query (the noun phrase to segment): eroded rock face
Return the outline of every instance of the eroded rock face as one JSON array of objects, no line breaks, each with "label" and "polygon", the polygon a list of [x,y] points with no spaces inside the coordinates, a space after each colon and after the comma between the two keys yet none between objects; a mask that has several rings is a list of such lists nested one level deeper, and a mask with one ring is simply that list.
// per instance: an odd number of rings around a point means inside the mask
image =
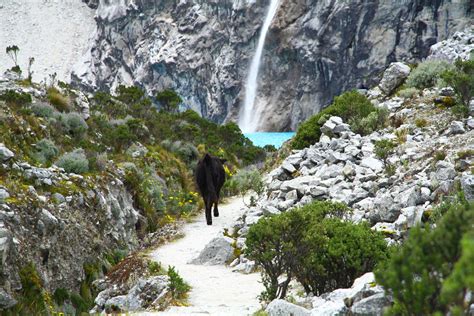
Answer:
[{"label": "eroded rock face", "polygon": [[[466,27],[474,14],[470,0],[425,2],[421,4],[414,0],[402,1],[321,1],[283,0],[267,36],[261,68],[256,104],[262,112],[260,130],[281,130],[294,129],[300,122],[330,103],[333,97],[348,89],[375,84],[388,64],[395,61],[414,62],[427,56],[431,45]],[[73,72],[73,83],[84,87],[114,90],[119,83],[142,85],[149,93],[166,88],[174,88],[183,98],[186,106],[217,122],[237,119],[240,106],[244,97],[244,89],[250,61],[253,56],[269,1],[210,1],[198,0],[174,2],[145,0],[141,1],[124,0],[110,5],[108,1],[87,1],[91,7],[98,6],[96,15],[97,33],[92,45]]]}]

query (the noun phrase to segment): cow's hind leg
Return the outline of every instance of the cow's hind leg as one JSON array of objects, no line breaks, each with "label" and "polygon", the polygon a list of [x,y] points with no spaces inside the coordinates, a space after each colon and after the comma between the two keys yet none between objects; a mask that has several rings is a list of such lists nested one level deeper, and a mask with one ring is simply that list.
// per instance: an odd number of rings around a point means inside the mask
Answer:
[{"label": "cow's hind leg", "polygon": [[214,204],[214,208],[213,212],[215,217],[218,217],[219,215],[218,207],[218,203],[217,200]]},{"label": "cow's hind leg", "polygon": [[212,217],[211,215],[212,203],[210,199],[207,199],[205,202],[206,209],[205,212],[206,217],[207,225],[212,225]]}]

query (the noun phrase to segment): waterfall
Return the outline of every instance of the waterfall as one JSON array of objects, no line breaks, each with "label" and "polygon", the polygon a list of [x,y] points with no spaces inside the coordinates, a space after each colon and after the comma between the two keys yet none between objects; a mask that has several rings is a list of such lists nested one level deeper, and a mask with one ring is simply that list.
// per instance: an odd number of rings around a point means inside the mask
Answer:
[{"label": "waterfall", "polygon": [[251,63],[245,89],[245,98],[244,105],[240,112],[239,119],[239,126],[244,133],[252,132],[256,131],[260,113],[254,108],[256,95],[258,86],[258,82],[257,82],[260,64],[265,41],[268,30],[279,6],[279,0],[270,0],[270,5],[263,25],[261,31],[256,51]]}]

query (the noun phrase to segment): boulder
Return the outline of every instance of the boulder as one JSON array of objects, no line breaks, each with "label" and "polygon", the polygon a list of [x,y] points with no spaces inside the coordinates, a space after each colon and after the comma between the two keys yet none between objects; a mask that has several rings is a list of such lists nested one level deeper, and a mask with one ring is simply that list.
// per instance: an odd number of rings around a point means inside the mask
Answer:
[{"label": "boulder", "polygon": [[290,162],[286,161],[281,165],[281,168],[291,174],[295,172],[296,170],[296,169]]},{"label": "boulder", "polygon": [[295,316],[307,316],[312,315],[310,311],[300,306],[293,304],[281,299],[274,300],[267,306],[266,311],[269,316],[286,316],[290,315]]},{"label": "boulder", "polygon": [[3,143],[0,143],[0,162],[5,162],[14,157],[14,153],[6,147],[5,146]]},{"label": "boulder", "polygon": [[450,163],[445,161],[439,161],[436,165],[436,169],[435,178],[439,181],[445,181],[454,179],[456,175],[456,172],[454,167],[455,166]]},{"label": "boulder", "polygon": [[348,132],[350,131],[350,127],[347,123],[346,125],[341,118],[337,116],[332,116],[325,122],[321,128],[321,132],[324,134],[331,136],[335,135],[339,135],[344,132]]},{"label": "boulder", "polygon": [[147,279],[140,279],[134,287],[130,289],[126,295],[121,295],[113,297],[107,300],[104,305],[98,307],[108,312],[115,312],[119,311],[130,312],[142,311],[150,307],[163,307],[163,302],[166,301],[169,291],[169,280],[168,276],[157,276]]},{"label": "boulder", "polygon": [[383,162],[375,158],[371,157],[367,157],[361,160],[361,166],[369,168],[375,172],[377,173],[383,170],[384,166]]},{"label": "boulder", "polygon": [[206,265],[216,265],[225,264],[229,262],[234,256],[233,239],[224,235],[223,237],[217,237],[211,240],[205,247],[201,252],[198,257],[194,259],[190,262],[191,264]]},{"label": "boulder", "polygon": [[468,119],[466,123],[467,127],[471,130],[474,129],[474,118],[469,118],[471,119]]},{"label": "boulder", "polygon": [[464,193],[465,197],[468,201],[474,201],[474,175],[470,174],[466,174],[461,177],[461,187]]},{"label": "boulder", "polygon": [[355,303],[351,308],[351,315],[370,316],[374,316],[383,315],[384,308],[390,304],[390,301],[383,292],[368,297],[361,300]]},{"label": "boulder", "polygon": [[379,84],[380,89],[387,95],[391,93],[407,78],[410,73],[410,67],[402,62],[395,62],[390,65],[388,69],[384,73],[382,79]]},{"label": "boulder", "polygon": [[7,309],[17,304],[17,301],[9,294],[2,288],[0,288],[0,310],[2,310]]},{"label": "boulder", "polygon": [[8,191],[4,187],[0,187],[0,201],[4,200],[10,197],[10,195]]},{"label": "boulder", "polygon": [[451,122],[448,132],[448,135],[451,135],[462,134],[466,132],[464,126],[463,122],[458,121],[455,121]]}]

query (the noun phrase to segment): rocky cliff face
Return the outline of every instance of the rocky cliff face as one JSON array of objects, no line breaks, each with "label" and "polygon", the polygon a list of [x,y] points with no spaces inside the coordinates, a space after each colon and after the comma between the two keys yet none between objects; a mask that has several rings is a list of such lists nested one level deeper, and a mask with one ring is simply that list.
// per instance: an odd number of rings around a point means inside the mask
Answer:
[{"label": "rocky cliff face", "polygon": [[[415,62],[427,56],[430,45],[467,26],[473,18],[473,5],[469,0],[455,1],[380,1],[350,1],[282,0],[267,37],[261,69],[259,89],[256,102],[262,113],[259,128],[263,130],[293,130],[300,122],[330,103],[333,97],[342,91],[362,85],[371,85],[390,62],[397,60]],[[90,88],[113,89],[120,83],[143,85],[150,92],[169,87],[176,89],[183,97],[187,106],[216,121],[236,120],[244,95],[247,72],[258,38],[259,32],[269,1],[146,1],[133,1],[125,0],[113,5],[105,1],[91,3],[92,8],[98,6],[96,15],[97,33],[89,52],[77,66],[72,76],[75,84]]]}]

